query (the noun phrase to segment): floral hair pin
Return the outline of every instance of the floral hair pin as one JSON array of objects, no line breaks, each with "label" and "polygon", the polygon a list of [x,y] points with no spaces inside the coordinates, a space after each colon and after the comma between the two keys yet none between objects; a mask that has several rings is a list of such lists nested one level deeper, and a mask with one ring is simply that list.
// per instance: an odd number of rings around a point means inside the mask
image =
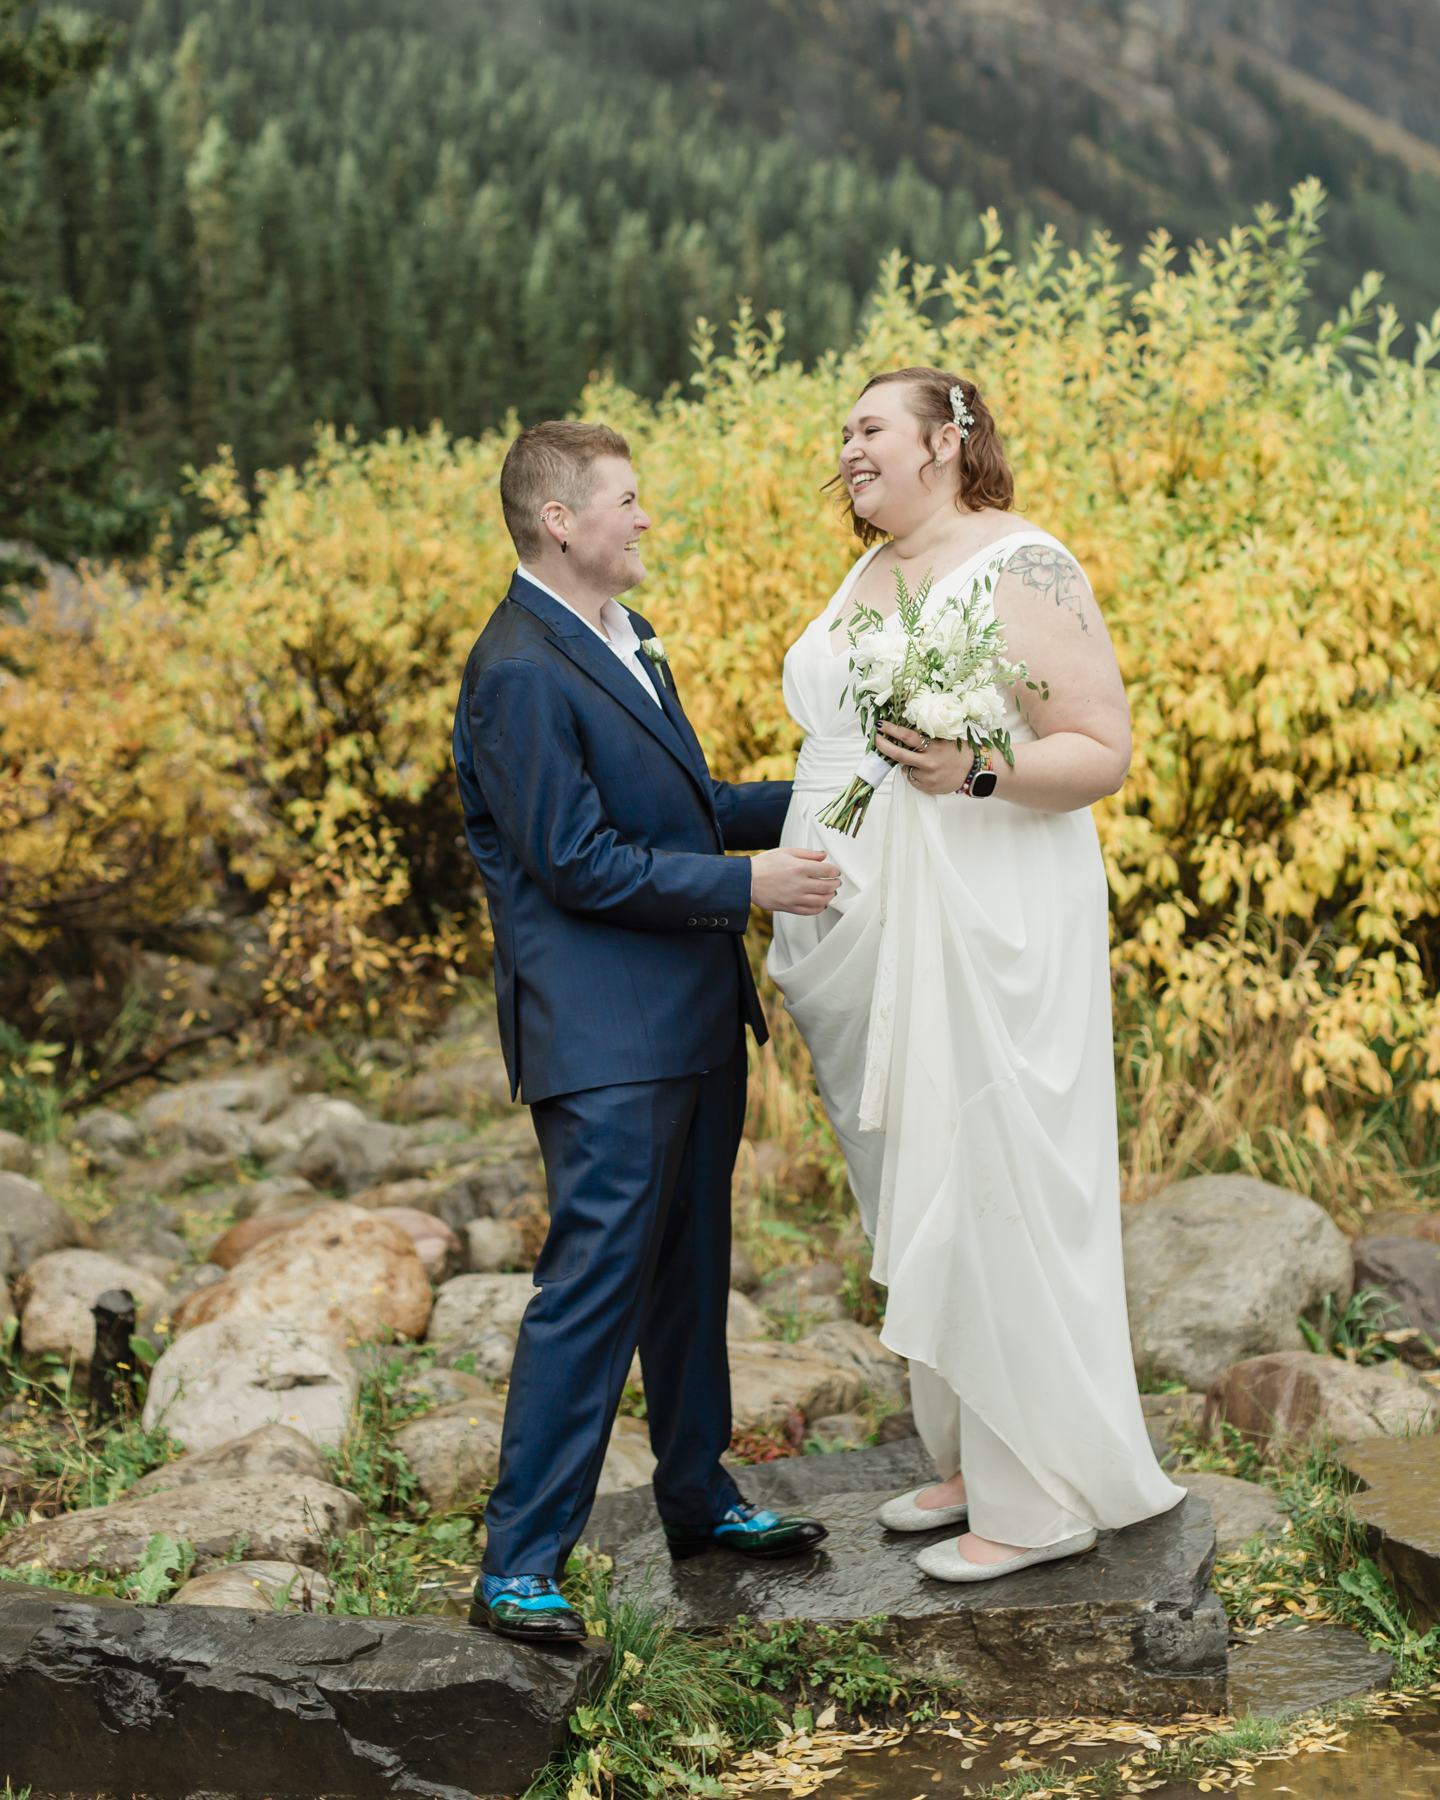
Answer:
[{"label": "floral hair pin", "polygon": [[975,423],[974,415],[967,409],[961,389],[958,384],[951,387],[948,397],[953,419],[959,430],[961,441],[965,441]]}]

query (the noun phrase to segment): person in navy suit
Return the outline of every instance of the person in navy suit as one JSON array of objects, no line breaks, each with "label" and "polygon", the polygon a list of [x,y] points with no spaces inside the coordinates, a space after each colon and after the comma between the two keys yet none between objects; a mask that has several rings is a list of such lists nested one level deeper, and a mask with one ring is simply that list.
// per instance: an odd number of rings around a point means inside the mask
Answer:
[{"label": "person in navy suit", "polygon": [[468,840],[489,900],[500,1033],[513,1091],[530,1106],[546,1169],[551,1221],[512,1367],[497,1482],[486,1511],[487,1541],[470,1620],[511,1637],[544,1643],[584,1635],[556,1585],[589,1515],[619,1399],[637,1345],[645,1383],[657,1506],[673,1557],[684,1558],[721,1545],[751,1556],[794,1556],[825,1538],[823,1525],[754,1508],[719,1461],[732,1432],[726,1341],[732,1171],[746,1110],[746,1023],[762,1043],[768,1035],[743,944],[751,906],[818,915],[837,891],[840,873],[819,851],[776,849],[792,784],[713,780],[651,626],[616,599],[644,579],[639,542],[649,528],[625,440],[606,426],[565,421],[532,426],[509,449],[501,475],[501,502],[521,566],[468,658],[455,718],[454,753]]}]

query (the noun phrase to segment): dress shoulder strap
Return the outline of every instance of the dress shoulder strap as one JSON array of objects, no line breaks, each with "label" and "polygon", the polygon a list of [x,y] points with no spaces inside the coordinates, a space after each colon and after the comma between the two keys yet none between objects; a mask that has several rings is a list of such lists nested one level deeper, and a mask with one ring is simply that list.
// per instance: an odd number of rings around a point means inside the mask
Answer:
[{"label": "dress shoulder strap", "polygon": [[1032,545],[1048,548],[1066,556],[1072,555],[1063,543],[1051,534],[1034,527],[1025,527],[996,540],[981,553],[984,567],[991,567],[998,561],[1002,567],[1017,552]]}]

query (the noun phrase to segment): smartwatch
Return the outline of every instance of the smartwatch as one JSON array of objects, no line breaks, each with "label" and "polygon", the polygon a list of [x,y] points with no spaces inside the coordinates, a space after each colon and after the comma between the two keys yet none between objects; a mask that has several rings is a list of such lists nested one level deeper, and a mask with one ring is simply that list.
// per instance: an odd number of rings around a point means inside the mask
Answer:
[{"label": "smartwatch", "polygon": [[993,768],[993,757],[987,748],[983,753],[977,750],[972,751],[972,764],[958,792],[963,795],[978,798],[988,797],[994,792],[998,779]]}]

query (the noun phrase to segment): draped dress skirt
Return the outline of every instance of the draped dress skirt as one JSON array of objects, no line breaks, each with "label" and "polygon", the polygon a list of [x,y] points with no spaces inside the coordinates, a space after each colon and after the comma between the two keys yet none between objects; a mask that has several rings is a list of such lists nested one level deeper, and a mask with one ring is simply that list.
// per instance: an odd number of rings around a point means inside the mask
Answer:
[{"label": "draped dress skirt", "polygon": [[[1147,1438],[1132,1361],[1122,1266],[1105,871],[1090,811],[1043,813],[991,798],[923,795],[898,776],[884,781],[854,839],[819,824],[818,814],[845,788],[864,752],[844,629],[832,631],[865,557],[786,656],[783,695],[805,735],[782,843],[822,849],[843,873],[834,903],[816,918],[776,913],[769,970],[805,1040],[873,1251],[873,1278],[889,1290],[882,1341],[909,1359],[916,1424],[943,1478],[964,1467],[972,1531],[998,1542],[1038,1548],[1090,1528],[1119,1528],[1170,1508],[1184,1495],[1159,1469]],[[1030,528],[993,544],[932,589],[932,606],[1030,543],[1064,548]],[[1006,722],[1017,745],[1035,735],[1013,706]]]}]

